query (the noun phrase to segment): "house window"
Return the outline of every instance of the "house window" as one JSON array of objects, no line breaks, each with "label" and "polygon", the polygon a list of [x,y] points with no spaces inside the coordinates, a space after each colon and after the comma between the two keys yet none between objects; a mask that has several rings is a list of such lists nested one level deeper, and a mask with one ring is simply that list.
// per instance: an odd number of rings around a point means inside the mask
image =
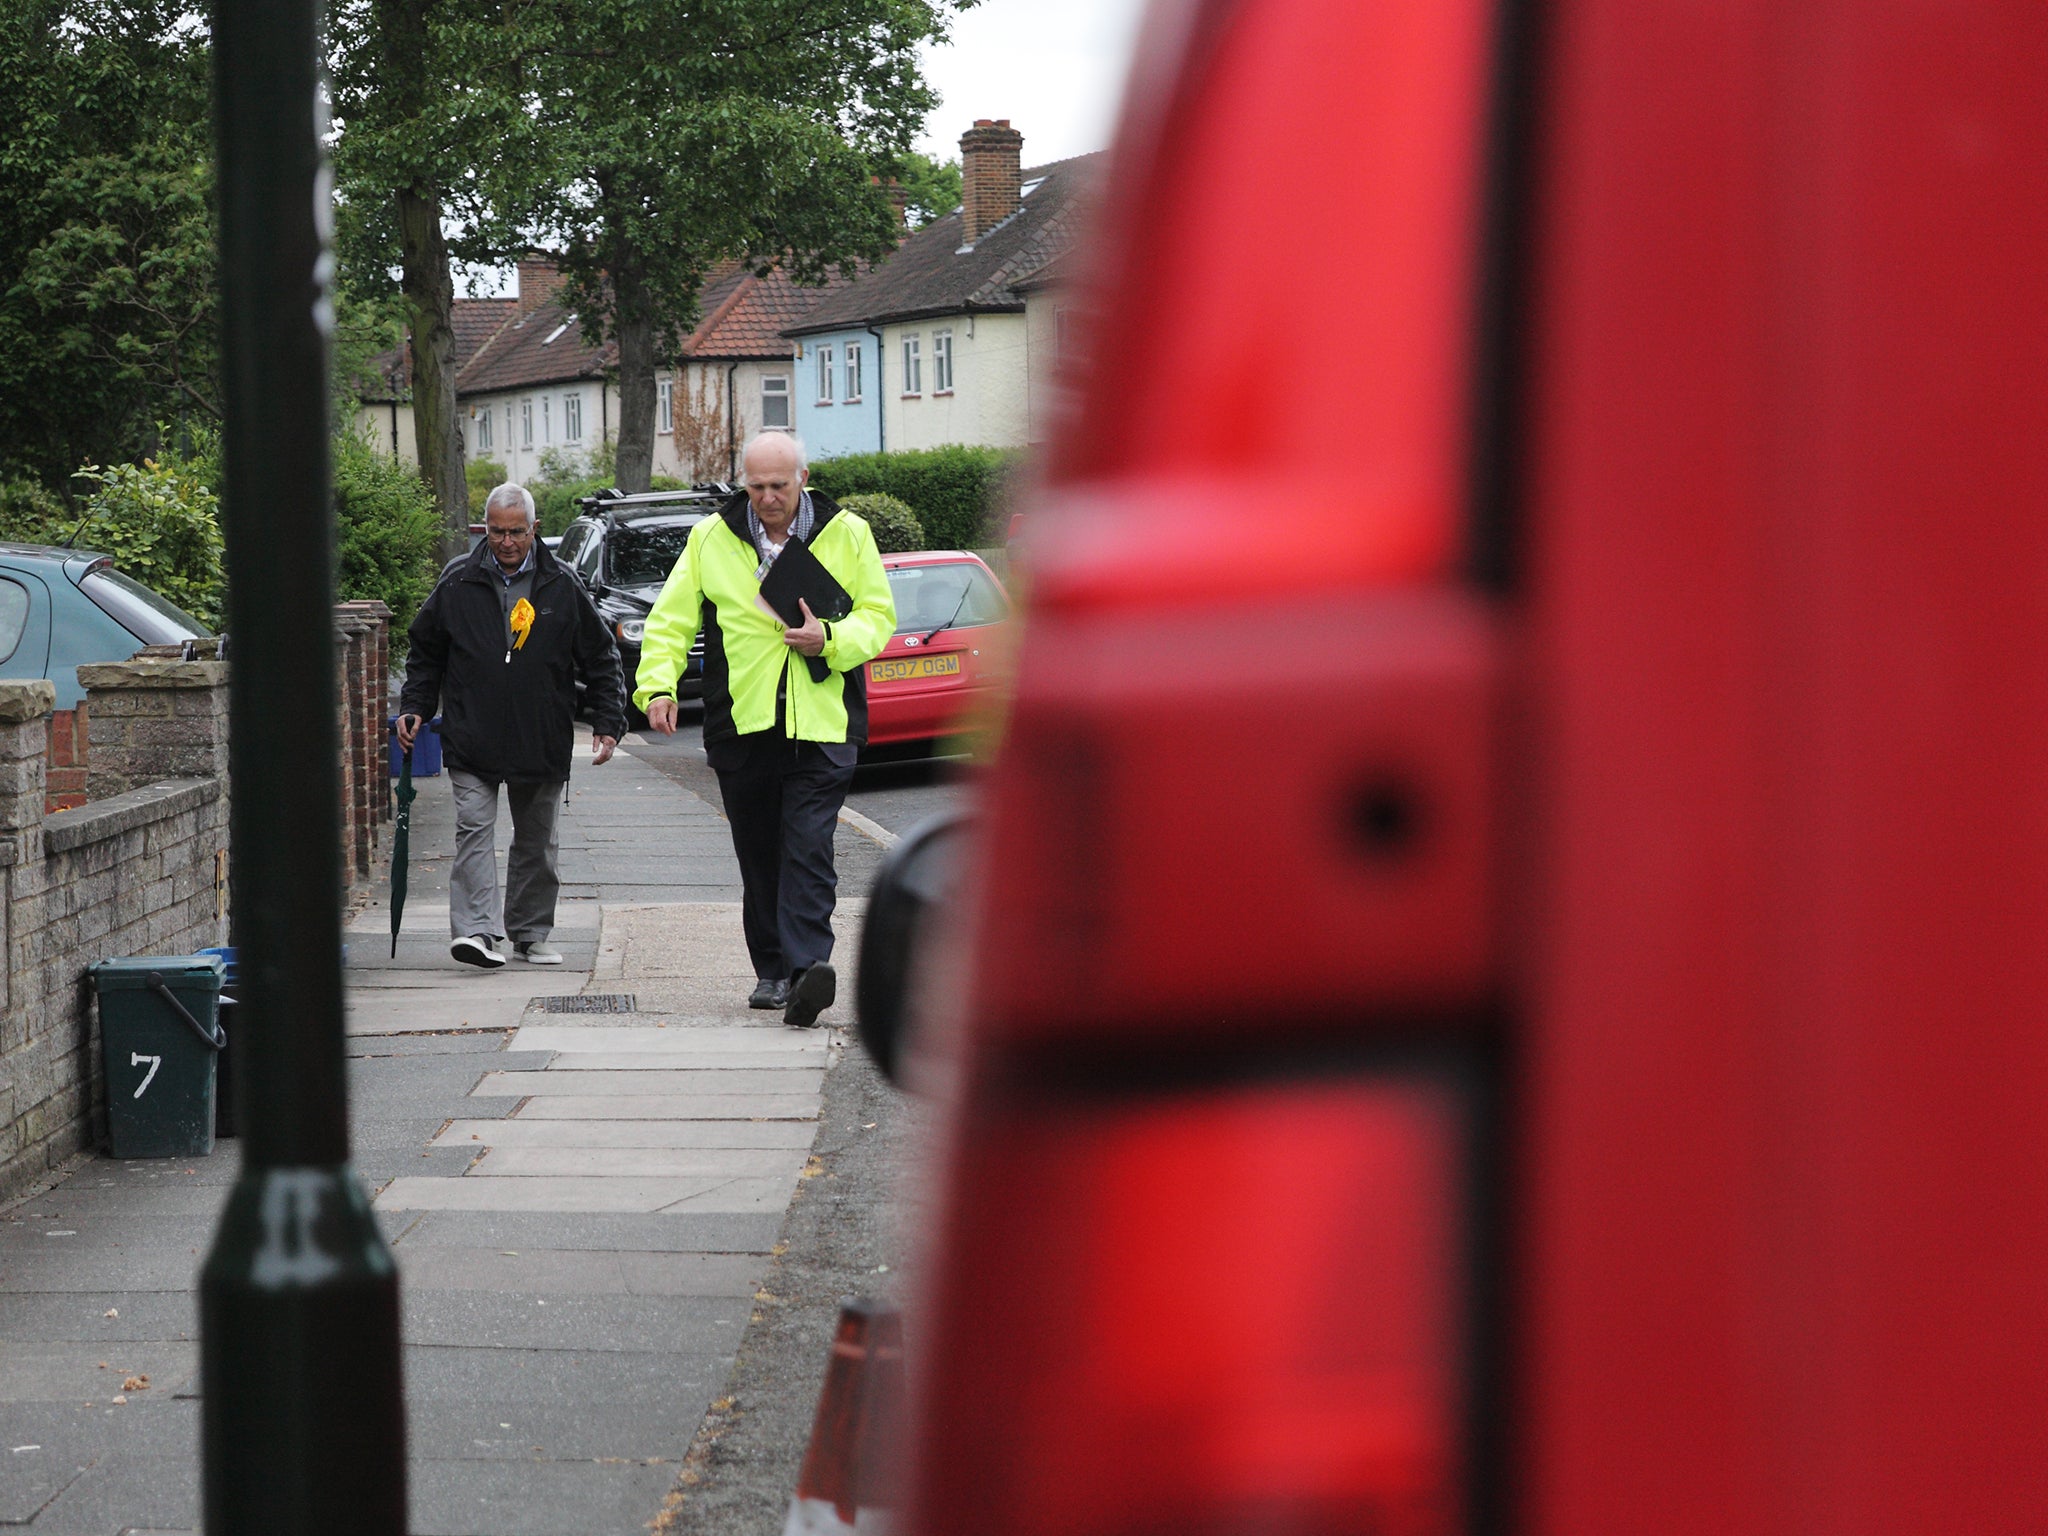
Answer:
[{"label": "house window", "polygon": [[512,445],[514,438],[514,418],[513,407],[509,402],[504,409],[506,418],[505,431],[508,448]]},{"label": "house window", "polygon": [[570,443],[579,442],[582,437],[582,399],[580,393],[570,393],[564,395],[564,440]]},{"label": "house window", "polygon": [[487,407],[477,413],[477,446],[480,451],[488,451],[492,446],[493,411]]},{"label": "house window", "polygon": [[551,406],[552,402],[550,397],[541,397],[541,439],[544,444],[552,444]]},{"label": "house window", "polygon": [[902,392],[906,397],[922,394],[922,371],[921,338],[918,334],[905,335],[902,345],[903,361],[903,383]]},{"label": "house window", "polygon": [[520,402],[522,428],[521,435],[521,447],[530,450],[534,445],[533,401],[529,398]]},{"label": "house window", "polygon": [[833,404],[834,349],[830,346],[819,346],[816,353],[817,385],[817,402],[820,406]]},{"label": "house window", "polygon": [[673,430],[673,381],[669,379],[661,379],[657,386],[657,429],[659,434],[671,434]]},{"label": "house window", "polygon": [[761,425],[764,430],[787,429],[791,426],[790,380],[786,375],[764,376],[761,382]]},{"label": "house window", "polygon": [[862,399],[863,385],[863,344],[856,342],[847,342],[845,349],[844,403],[857,403]]},{"label": "house window", "polygon": [[934,330],[932,337],[933,391],[938,394],[950,394],[954,389],[953,368],[953,336],[950,329]]}]

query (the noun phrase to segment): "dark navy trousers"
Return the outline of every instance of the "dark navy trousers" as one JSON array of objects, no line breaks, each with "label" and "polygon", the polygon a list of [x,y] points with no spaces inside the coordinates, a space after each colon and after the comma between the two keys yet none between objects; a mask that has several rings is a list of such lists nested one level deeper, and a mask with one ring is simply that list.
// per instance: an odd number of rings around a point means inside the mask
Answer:
[{"label": "dark navy trousers", "polygon": [[718,778],[743,882],[743,926],[756,977],[779,980],[831,957],[833,942],[831,920],[836,900],[834,845],[837,818],[852,778],[857,750],[849,745],[791,741],[778,729],[719,743],[706,751]]}]

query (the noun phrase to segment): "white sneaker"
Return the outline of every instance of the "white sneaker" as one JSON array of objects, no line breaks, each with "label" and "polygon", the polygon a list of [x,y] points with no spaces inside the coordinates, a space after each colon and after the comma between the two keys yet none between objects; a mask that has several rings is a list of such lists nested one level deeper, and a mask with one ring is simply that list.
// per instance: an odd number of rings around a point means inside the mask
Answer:
[{"label": "white sneaker", "polygon": [[562,953],[543,941],[516,941],[514,950],[522,960],[534,965],[559,965],[565,962]]},{"label": "white sneaker", "polygon": [[450,947],[451,956],[458,961],[483,968],[499,968],[507,963],[506,958],[495,949],[489,935],[471,935],[454,939]]}]

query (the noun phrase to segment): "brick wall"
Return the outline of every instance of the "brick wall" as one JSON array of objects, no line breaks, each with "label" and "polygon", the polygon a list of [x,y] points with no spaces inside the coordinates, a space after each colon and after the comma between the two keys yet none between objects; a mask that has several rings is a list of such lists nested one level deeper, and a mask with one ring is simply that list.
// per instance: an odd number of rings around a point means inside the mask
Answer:
[{"label": "brick wall", "polygon": [[46,755],[46,810],[53,811],[72,809],[88,801],[88,704],[82,701],[73,710],[56,712],[51,718]]},{"label": "brick wall", "polygon": [[217,662],[138,661],[79,670],[88,694],[89,802],[53,815],[46,806],[53,690],[49,682],[0,682],[0,879],[5,885],[5,976],[0,988],[0,1201],[20,1192],[50,1167],[92,1143],[104,1107],[98,1068],[99,1035],[86,972],[99,959],[132,954],[180,954],[223,941],[216,887],[217,857],[228,845],[226,666]]}]

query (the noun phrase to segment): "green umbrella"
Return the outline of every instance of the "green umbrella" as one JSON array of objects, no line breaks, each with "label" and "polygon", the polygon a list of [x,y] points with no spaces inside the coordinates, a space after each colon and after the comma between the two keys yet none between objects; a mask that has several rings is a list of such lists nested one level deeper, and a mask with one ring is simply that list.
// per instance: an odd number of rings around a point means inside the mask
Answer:
[{"label": "green umbrella", "polygon": [[406,892],[409,854],[409,827],[411,805],[418,795],[412,784],[412,752],[406,749],[402,755],[399,779],[394,793],[395,809],[391,861],[390,911],[391,954],[394,959]]}]

